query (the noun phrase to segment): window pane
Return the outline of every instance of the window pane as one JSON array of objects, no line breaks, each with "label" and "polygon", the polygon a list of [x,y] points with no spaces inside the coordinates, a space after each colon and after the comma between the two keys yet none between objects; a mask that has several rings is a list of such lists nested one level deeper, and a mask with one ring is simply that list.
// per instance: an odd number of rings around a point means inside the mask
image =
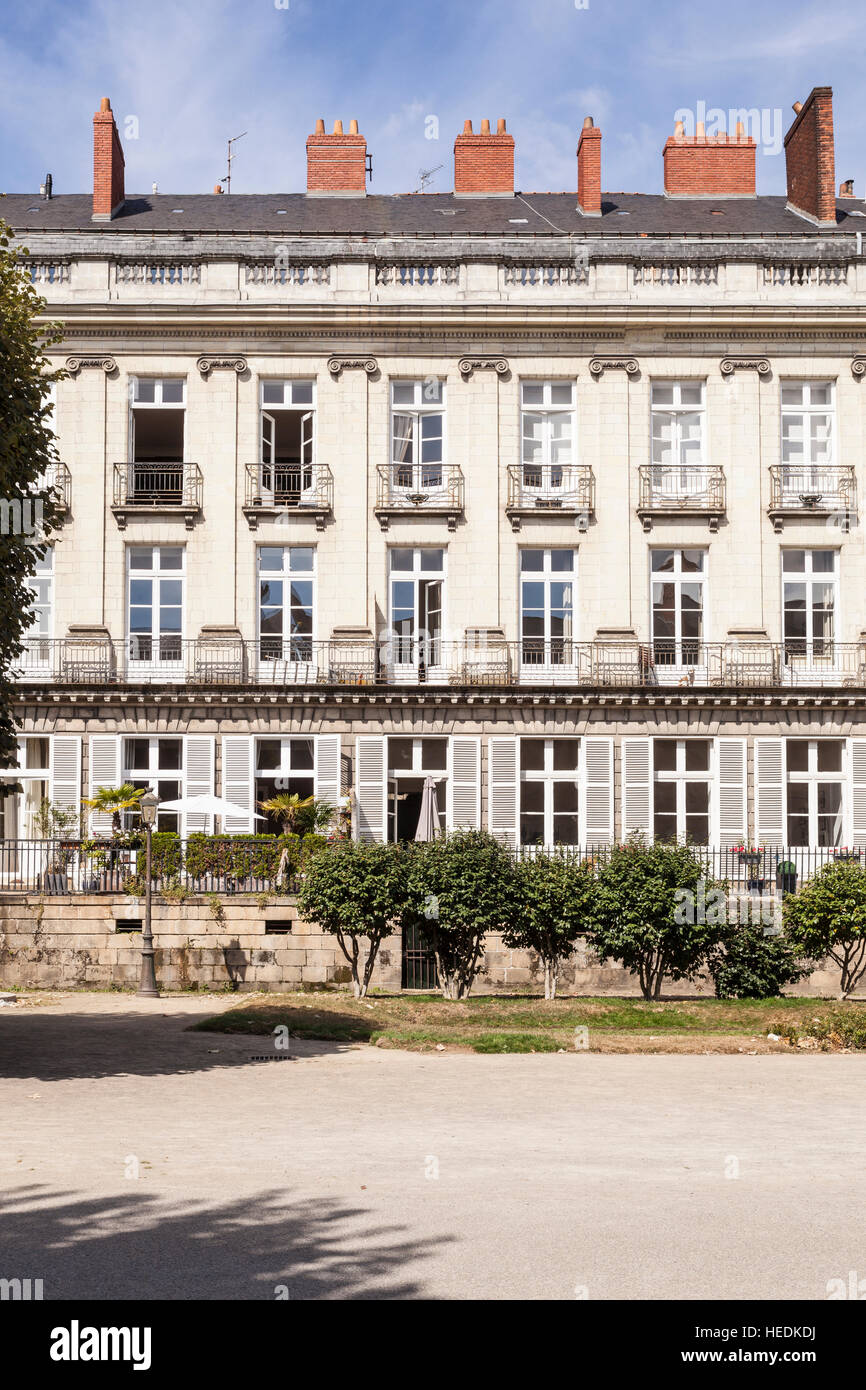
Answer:
[{"label": "window pane", "polygon": [[183,403],[184,389],[184,383],[182,379],[172,379],[162,381],[162,399],[164,403],[169,404]]},{"label": "window pane", "polygon": [[414,552],[409,549],[392,549],[390,552],[390,566],[392,570],[405,571],[411,571],[413,567],[413,562]]},{"label": "window pane", "polygon": [[553,550],[551,553],[551,570],[554,572],[573,571],[574,553],[570,550]]},{"label": "window pane", "polygon": [[651,552],[651,568],[653,572],[665,572],[672,571],[674,567],[674,551],[655,550]]},{"label": "window pane", "polygon": [[681,553],[681,567],[683,572],[702,572],[704,568],[704,562],[705,552],[698,550],[683,550]]},{"label": "window pane", "polygon": [[521,557],[520,564],[522,572],[539,572],[543,570],[543,560],[544,552],[540,550],[523,550],[519,553]]},{"label": "window pane", "polygon": [[264,404],[282,404],[284,399],[284,382],[266,381],[262,383],[262,400]]},{"label": "window pane", "polygon": [[444,567],[444,550],[440,549],[425,549],[420,552],[421,564],[423,570],[437,572],[442,571]]},{"label": "window pane", "polygon": [[522,385],[522,398],[524,405],[539,405],[543,403],[543,383],[535,382],[524,382]]},{"label": "window pane", "polygon": [[305,547],[302,548],[296,547],[289,550],[289,567],[291,572],[312,572],[314,564],[314,549]]},{"label": "window pane", "polygon": [[826,740],[819,740],[817,744],[817,767],[819,772],[840,772],[842,768],[842,742]]},{"label": "window pane", "polygon": [[295,772],[313,770],[314,764],[314,745],[312,739],[291,739],[289,743],[291,770]]},{"label": "window pane", "polygon": [[413,743],[412,738],[388,737],[388,756],[389,768],[395,771],[407,771],[412,769],[412,757]]},{"label": "window pane", "polygon": [[157,765],[160,770],[180,770],[183,764],[182,755],[182,742],[178,739],[158,739],[158,750]]},{"label": "window pane", "polygon": [[709,743],[703,740],[687,740],[685,744],[685,764],[686,770],[693,771],[699,770],[704,771],[709,770],[710,747]]},{"label": "window pane", "polygon": [[675,740],[655,739],[653,745],[654,768],[656,772],[661,771],[676,771],[676,763],[677,745]]},{"label": "window pane", "polygon": [[522,771],[540,771],[544,769],[544,741],[540,739],[531,739],[521,738],[520,743],[520,763]]},{"label": "window pane", "polygon": [[782,563],[783,571],[787,573],[803,573],[805,570],[805,550],[786,550],[782,552]]},{"label": "window pane", "polygon": [[576,783],[569,781],[555,781],[553,785],[553,809],[555,813],[562,812],[569,812],[576,813],[578,809],[578,789]]},{"label": "window pane", "polygon": [[804,740],[790,740],[786,741],[786,764],[788,772],[806,772],[808,768],[808,742]]},{"label": "window pane", "polygon": [[672,384],[668,383],[653,383],[651,390],[652,402],[654,404],[666,405],[673,404],[674,396],[674,388]]},{"label": "window pane", "polygon": [[447,769],[447,739],[423,738],[421,745],[421,766],[424,771],[443,771]]},{"label": "window pane", "polygon": [[656,813],[675,814],[676,810],[677,792],[676,784],[672,782],[656,782],[654,790],[655,809]]},{"label": "window pane", "polygon": [[705,782],[686,782],[685,787],[685,805],[687,814],[693,814],[698,813],[707,814],[709,809],[709,784]]},{"label": "window pane", "polygon": [[814,573],[833,573],[835,569],[836,552],[831,550],[811,551],[812,561],[812,568]]},{"label": "window pane", "polygon": [[579,750],[579,739],[554,739],[553,744],[553,766],[555,771],[576,770],[578,766]]},{"label": "window pane", "polygon": [[572,383],[553,382],[550,389],[551,395],[551,403],[555,405],[571,405],[573,401],[573,387]]},{"label": "window pane", "polygon": [[151,548],[140,547],[136,547],[129,550],[129,563],[130,569],[141,570],[150,570],[153,566],[153,552]]},{"label": "window pane", "polygon": [[259,547],[259,570],[269,572],[282,572],[283,568],[283,548]]},{"label": "window pane", "polygon": [[540,781],[528,781],[521,784],[520,798],[521,812],[528,812],[543,813],[544,807],[544,783]]}]

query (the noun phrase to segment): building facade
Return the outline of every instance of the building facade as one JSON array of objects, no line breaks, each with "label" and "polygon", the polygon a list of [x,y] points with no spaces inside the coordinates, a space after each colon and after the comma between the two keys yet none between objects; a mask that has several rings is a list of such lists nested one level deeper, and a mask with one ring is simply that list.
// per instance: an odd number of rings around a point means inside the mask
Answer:
[{"label": "building facade", "polygon": [[[453,194],[370,195],[365,142],[355,127],[310,135],[306,194],[126,196],[121,144],[107,100],[94,118],[94,195],[9,195],[2,204],[52,318],[64,324],[54,408],[65,519],[35,580],[36,616],[17,682],[24,790],[2,800],[2,836],[26,839],[43,796],[73,808],[98,786],[153,784],[164,801],[212,790],[249,810],[224,828],[250,832],[257,803],[280,788],[351,805],[354,833],[374,839],[413,837],[426,775],[435,778],[443,824],[488,827],[512,845],[601,845],[637,831],[712,845],[866,849],[866,561],[859,501],[865,480],[862,324],[866,295],[860,199],[835,188],[830,89],[814,89],[786,137],[788,198],[755,196],[755,141],[741,129],[721,137],[675,131],[664,148],[664,195],[601,193],[601,134],[589,120],[581,134],[572,192],[515,193],[514,144],[503,123],[457,136]],[[161,813],[162,829],[210,830],[206,818]]]}]

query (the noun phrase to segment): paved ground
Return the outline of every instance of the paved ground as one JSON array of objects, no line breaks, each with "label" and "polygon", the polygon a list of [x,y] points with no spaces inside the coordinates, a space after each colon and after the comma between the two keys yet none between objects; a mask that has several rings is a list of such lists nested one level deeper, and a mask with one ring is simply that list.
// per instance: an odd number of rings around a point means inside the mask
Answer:
[{"label": "paved ground", "polygon": [[828,1279],[866,1278],[864,1123],[865,1057],[844,1055],[772,1056],[426,1055],[295,1042],[290,1060],[255,1062],[250,1057],[274,1051],[272,1041],[188,1032],[188,1024],[235,1001],[189,997],[151,1002],[120,995],[70,995],[41,1007],[0,1008],[0,1105],[1,1277],[44,1278],[45,1297],[271,1299],[278,1285],[297,1298],[825,1298]]}]

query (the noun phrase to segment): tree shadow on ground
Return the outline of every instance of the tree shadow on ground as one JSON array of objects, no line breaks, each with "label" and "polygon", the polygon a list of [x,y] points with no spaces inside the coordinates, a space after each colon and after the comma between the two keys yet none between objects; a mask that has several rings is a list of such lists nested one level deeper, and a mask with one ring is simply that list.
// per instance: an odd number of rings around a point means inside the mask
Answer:
[{"label": "tree shadow on ground", "polygon": [[448,1236],[422,1241],[405,1238],[405,1227],[380,1223],[368,1211],[333,1200],[293,1200],[289,1193],[273,1190],[225,1203],[182,1203],[136,1191],[116,1196],[78,1197],[33,1185],[0,1200],[3,1241],[2,1277],[43,1279],[43,1299],[128,1300],[276,1300],[402,1300],[431,1297],[424,1290],[417,1266],[455,1238]]}]

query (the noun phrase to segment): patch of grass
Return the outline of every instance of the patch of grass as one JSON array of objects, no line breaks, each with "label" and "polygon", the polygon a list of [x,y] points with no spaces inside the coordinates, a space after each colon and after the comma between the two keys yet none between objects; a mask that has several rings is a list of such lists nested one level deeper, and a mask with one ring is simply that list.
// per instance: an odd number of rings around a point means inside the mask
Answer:
[{"label": "patch of grass", "polygon": [[841,1049],[866,1050],[866,1010],[858,1013],[846,1012],[841,1005],[825,1014],[816,1015],[806,1022],[792,1023],[788,1021],[772,1026],[769,1031],[778,1033],[783,1040],[793,1046],[808,1046],[813,1043],[822,1050],[837,1050]]}]

